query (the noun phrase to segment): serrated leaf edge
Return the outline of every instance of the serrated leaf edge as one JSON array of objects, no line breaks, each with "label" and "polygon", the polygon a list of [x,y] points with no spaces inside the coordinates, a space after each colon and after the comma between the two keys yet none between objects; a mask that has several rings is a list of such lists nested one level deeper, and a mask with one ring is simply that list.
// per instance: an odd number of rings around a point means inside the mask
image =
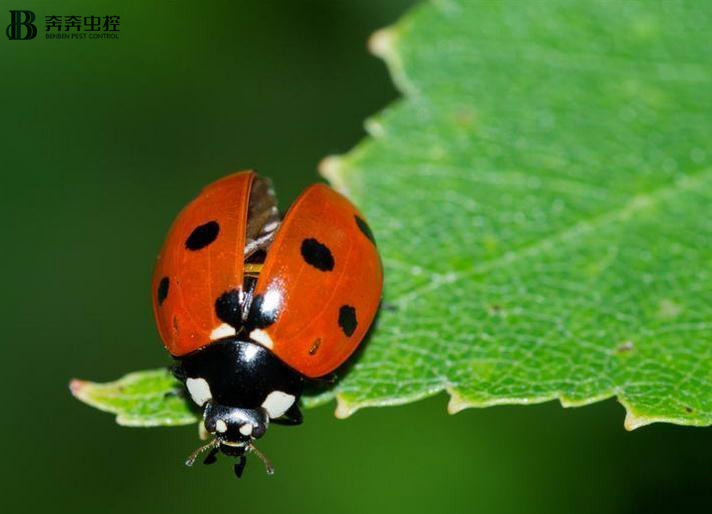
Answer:
[{"label": "serrated leaf edge", "polygon": [[[468,399],[453,387],[440,386],[417,395],[401,397],[396,399],[365,401],[351,401],[347,392],[336,392],[335,397],[337,404],[334,414],[339,419],[346,419],[362,408],[401,405],[424,399],[445,390],[450,396],[447,409],[450,414],[455,414],[467,408],[480,408],[498,405],[521,405],[541,403],[558,400],[564,408],[584,406],[614,397],[625,408],[624,428],[629,431],[654,423],[664,422],[686,426],[711,426],[712,422],[677,417],[648,415],[638,412],[626,399],[612,392],[608,392],[582,400],[571,400],[560,394],[554,394],[530,398],[501,398],[485,401]],[[398,48],[398,43],[417,6],[395,24],[376,31],[369,38],[368,47],[372,54],[383,60],[396,87],[404,96],[411,100],[419,95],[419,91],[408,78]],[[354,187],[349,184],[349,171],[355,169],[348,164],[357,160],[357,156],[367,145],[369,141],[366,137],[347,153],[340,155],[331,155],[322,159],[318,166],[319,173],[337,190],[347,196],[352,196]],[[637,197],[627,204],[621,212],[625,214],[650,206],[651,201],[671,190],[680,189],[693,189],[711,170],[704,170],[695,176],[687,176],[663,187],[654,193]],[[377,140],[384,135],[384,128],[379,119],[379,114],[365,120],[364,125],[370,137]],[[449,11],[448,2],[433,2],[438,9]],[[311,406],[316,406],[326,403],[320,401]]]},{"label": "serrated leaf edge", "polygon": [[350,400],[347,393],[340,392],[336,393],[337,406],[335,410],[335,416],[339,419],[346,419],[362,408],[375,407],[393,406],[406,404],[433,396],[444,390],[450,396],[447,407],[448,414],[453,415],[470,408],[483,408],[501,405],[526,405],[537,404],[558,400],[563,408],[581,407],[609,399],[615,397],[625,410],[624,427],[628,432],[654,423],[669,423],[684,426],[710,426],[712,423],[701,420],[692,420],[688,418],[665,416],[650,415],[642,413],[633,408],[628,401],[615,393],[609,392],[581,400],[573,400],[561,394],[552,394],[529,398],[500,398],[488,400],[481,400],[469,399],[453,387],[439,387],[425,393],[386,401],[379,400],[373,401],[356,401]]}]

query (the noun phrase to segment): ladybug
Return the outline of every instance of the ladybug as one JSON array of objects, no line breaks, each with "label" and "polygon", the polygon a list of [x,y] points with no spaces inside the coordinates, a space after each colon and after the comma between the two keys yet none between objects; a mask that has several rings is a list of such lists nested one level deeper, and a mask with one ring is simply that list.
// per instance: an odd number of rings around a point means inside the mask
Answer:
[{"label": "ladybug", "polygon": [[194,403],[202,409],[201,435],[211,441],[197,449],[186,462],[190,466],[203,451],[209,451],[205,463],[215,462],[218,452],[237,458],[235,473],[240,478],[250,451],[264,461],[269,474],[273,471],[271,463],[253,444],[264,435],[270,423],[296,425],[303,423],[298,401],[306,385],[325,380],[358,348],[378,310],[382,289],[382,267],[371,230],[360,212],[343,196],[322,183],[308,187],[281,218],[270,181],[251,171],[240,171],[206,186],[176,217],[158,257],[152,281],[153,307],[158,330],[166,349],[176,361],[173,371]]}]

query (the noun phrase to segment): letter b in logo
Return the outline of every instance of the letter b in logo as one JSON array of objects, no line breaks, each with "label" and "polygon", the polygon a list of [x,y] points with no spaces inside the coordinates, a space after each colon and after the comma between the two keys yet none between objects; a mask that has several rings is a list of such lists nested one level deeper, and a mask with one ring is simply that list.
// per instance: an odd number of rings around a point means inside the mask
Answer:
[{"label": "letter b in logo", "polygon": [[[35,38],[37,34],[37,28],[33,23],[35,20],[35,14],[31,11],[20,11],[10,10],[11,21],[6,30],[6,34],[10,40],[27,40]],[[22,37],[23,30],[22,29],[23,25],[26,29],[26,33],[24,37]],[[25,18],[23,22],[22,18],[23,13]]]}]

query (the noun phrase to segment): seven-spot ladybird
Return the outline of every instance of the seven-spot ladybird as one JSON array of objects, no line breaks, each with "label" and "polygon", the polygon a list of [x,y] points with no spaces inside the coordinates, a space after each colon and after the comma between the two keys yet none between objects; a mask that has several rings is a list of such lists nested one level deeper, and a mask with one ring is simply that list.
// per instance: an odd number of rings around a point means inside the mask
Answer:
[{"label": "seven-spot ladybird", "polygon": [[259,456],[272,473],[271,463],[255,447],[252,441],[263,436],[270,422],[291,425],[303,422],[298,402],[305,384],[330,374],[351,355],[363,339],[378,310],[382,288],[382,270],[373,235],[362,215],[347,199],[324,184],[314,184],[305,190],[281,219],[270,182],[251,171],[240,171],[210,184],[180,212],[172,226],[158,258],[152,282],[153,306],[160,336],[177,363],[174,370],[194,402],[204,410],[200,433],[212,439],[187,459],[190,466],[201,452],[209,450],[205,463],[215,462],[218,451],[239,459],[234,472],[240,477],[249,451]]}]

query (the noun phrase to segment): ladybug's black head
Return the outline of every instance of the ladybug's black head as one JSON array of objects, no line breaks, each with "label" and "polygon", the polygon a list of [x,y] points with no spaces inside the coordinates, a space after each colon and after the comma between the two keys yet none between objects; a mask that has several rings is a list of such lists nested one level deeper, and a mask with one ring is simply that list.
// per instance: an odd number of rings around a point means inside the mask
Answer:
[{"label": "ladybug's black head", "polygon": [[264,435],[267,429],[269,418],[264,408],[250,409],[224,406],[208,401],[204,413],[204,423],[206,430],[220,442],[235,445],[245,444]]},{"label": "ladybug's black head", "polygon": [[186,464],[191,466],[201,452],[209,450],[208,456],[204,460],[205,465],[215,463],[218,451],[228,456],[237,458],[238,460],[234,467],[235,474],[240,478],[246,463],[245,453],[253,452],[263,461],[269,474],[273,474],[273,468],[269,459],[256,448],[252,443],[255,439],[263,436],[269,423],[269,415],[264,408],[250,409],[224,406],[209,400],[205,405],[203,425],[208,433],[214,437],[209,443],[197,449],[187,460]]},{"label": "ladybug's black head", "polygon": [[262,437],[266,431],[269,421],[269,415],[264,408],[250,409],[221,405],[209,400],[205,405],[203,424],[204,428],[213,438],[210,442],[199,448],[186,461],[187,466],[192,466],[197,457],[204,451],[209,451],[204,461],[205,465],[215,463],[218,451],[228,456],[237,458],[238,462],[234,466],[235,474],[240,478],[246,463],[245,455],[249,452],[255,453],[264,463],[269,474],[273,474],[273,468],[269,459],[256,448],[252,443],[254,439]]}]

